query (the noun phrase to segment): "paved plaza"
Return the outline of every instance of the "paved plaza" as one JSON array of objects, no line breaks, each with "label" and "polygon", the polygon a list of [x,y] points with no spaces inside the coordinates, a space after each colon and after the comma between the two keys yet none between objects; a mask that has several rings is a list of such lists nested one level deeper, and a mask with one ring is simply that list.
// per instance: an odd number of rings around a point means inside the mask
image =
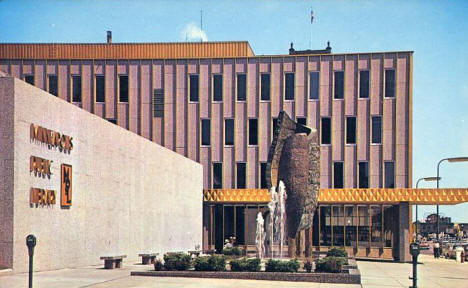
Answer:
[{"label": "paved plaza", "polygon": [[[381,287],[409,287],[411,283],[410,277],[412,269],[411,264],[403,264],[391,262],[357,261],[362,274],[362,285],[329,284],[321,283],[290,282],[268,281],[238,280],[205,279],[187,278],[165,278],[130,276],[130,271],[143,271],[152,269],[152,265],[142,265],[126,263],[124,269],[108,270],[96,266],[72,269],[65,269],[34,273],[34,288],[56,288],[69,287],[73,288],[84,287],[102,288],[115,287],[164,287],[173,288],[185,287],[189,288],[198,287],[231,288],[248,287],[256,288],[271,287],[343,287],[351,288],[364,287],[374,288]],[[422,254],[420,258],[420,264],[418,268],[419,278],[418,287],[468,287],[468,263],[457,263],[453,260],[441,259],[435,259],[430,255]],[[28,273],[11,275],[8,271],[0,273],[0,288],[12,288],[27,287],[28,279]]]}]

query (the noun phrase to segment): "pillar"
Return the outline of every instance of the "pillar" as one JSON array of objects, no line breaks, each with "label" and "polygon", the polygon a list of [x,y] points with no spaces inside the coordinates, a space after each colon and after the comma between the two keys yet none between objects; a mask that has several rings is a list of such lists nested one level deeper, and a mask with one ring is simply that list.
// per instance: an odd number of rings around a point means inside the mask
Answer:
[{"label": "pillar", "polygon": [[296,248],[297,250],[296,242],[296,238],[294,238],[288,237],[288,256],[291,258],[296,258]]},{"label": "pillar", "polygon": [[412,235],[410,235],[410,216],[411,216],[408,202],[403,202],[398,205],[398,246],[399,262],[407,262],[411,261],[411,257],[409,251],[409,240]]}]

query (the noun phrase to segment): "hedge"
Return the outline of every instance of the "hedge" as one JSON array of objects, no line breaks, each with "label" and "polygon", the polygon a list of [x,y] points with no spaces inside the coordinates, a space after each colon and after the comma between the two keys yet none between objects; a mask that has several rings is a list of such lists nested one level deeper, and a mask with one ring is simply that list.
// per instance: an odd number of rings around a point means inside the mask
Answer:
[{"label": "hedge", "polygon": [[169,271],[172,270],[176,270],[181,271],[188,270],[191,266],[191,259],[190,255],[182,253],[172,253],[170,254],[165,254],[164,257],[164,269]]},{"label": "hedge", "polygon": [[244,258],[240,259],[235,259],[230,261],[231,271],[246,271],[253,272],[260,271],[260,264],[261,260],[257,258],[248,259]]},{"label": "hedge", "polygon": [[226,261],[224,256],[220,255],[212,255],[210,256],[205,256],[197,257],[194,262],[194,267],[196,271],[225,271],[226,269]]},{"label": "hedge", "polygon": [[300,266],[300,265],[297,259],[293,259],[288,261],[276,260],[271,259],[267,261],[265,270],[268,272],[297,272]]},{"label": "hedge", "polygon": [[343,257],[340,257],[328,256],[322,259],[318,259],[316,262],[316,267],[315,272],[324,272],[337,273],[341,272],[341,269],[343,265],[347,265],[348,263],[347,259]]},{"label": "hedge", "polygon": [[242,255],[242,250],[238,247],[234,247],[230,248],[224,248],[222,252],[222,254],[227,255],[234,255],[238,256]]},{"label": "hedge", "polygon": [[331,247],[328,251],[326,256],[329,257],[329,256],[334,257],[343,257],[347,258],[349,256],[344,248],[345,247]]}]

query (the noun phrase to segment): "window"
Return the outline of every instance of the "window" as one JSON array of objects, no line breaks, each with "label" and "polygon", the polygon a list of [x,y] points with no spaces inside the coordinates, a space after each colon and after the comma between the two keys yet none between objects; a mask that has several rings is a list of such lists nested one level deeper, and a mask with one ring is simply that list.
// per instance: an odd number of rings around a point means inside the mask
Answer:
[{"label": "window", "polygon": [[278,118],[273,118],[272,121],[273,129],[273,133],[276,131],[277,127]]},{"label": "window", "polygon": [[358,222],[359,220],[358,227],[358,244],[359,246],[368,247],[369,245],[369,234],[370,230],[369,215],[369,206],[360,206],[362,205],[358,206]]},{"label": "window", "polygon": [[270,74],[261,74],[261,100],[268,101],[270,100]]},{"label": "window", "polygon": [[333,187],[336,188],[341,188],[345,187],[343,185],[344,181],[343,180],[344,176],[343,171],[343,162],[334,162],[333,169],[334,169],[333,174]]},{"label": "window", "polygon": [[213,163],[213,185],[212,185],[214,189],[221,189],[222,187],[222,163]]},{"label": "window", "polygon": [[381,116],[372,116],[372,144],[381,144]]},{"label": "window", "polygon": [[234,145],[234,119],[225,119],[225,145],[229,146]]},{"label": "window", "polygon": [[211,130],[210,123],[210,119],[202,119],[201,126],[202,134],[201,139],[203,147],[204,146],[209,146],[210,144],[210,128]]},{"label": "window", "polygon": [[346,118],[346,144],[356,144],[356,117],[354,116],[350,116]]},{"label": "window", "polygon": [[385,97],[391,98],[395,97],[395,70],[385,70]]},{"label": "window", "polygon": [[359,188],[369,188],[369,179],[368,162],[359,162],[359,172],[358,170],[359,176],[359,184],[358,182]]},{"label": "window", "polygon": [[295,84],[295,77],[294,73],[285,73],[285,100],[294,100],[294,96],[295,90],[294,92]]},{"label": "window", "polygon": [[117,123],[116,119],[107,119],[107,121],[111,122],[109,123],[117,124]]},{"label": "window", "polygon": [[258,145],[258,119],[249,119],[249,145]]},{"label": "window", "polygon": [[236,171],[237,169],[236,178],[236,188],[239,189],[245,189],[246,187],[246,163],[236,163]]},{"label": "window", "polygon": [[31,85],[34,85],[34,75],[25,75],[24,78],[25,82]]},{"label": "window", "polygon": [[128,88],[128,76],[126,75],[120,75],[119,78],[119,102],[128,102],[129,91]]},{"label": "window", "polygon": [[101,75],[97,75],[99,76],[96,76],[96,88],[95,86],[96,92],[96,102],[105,102],[105,76]]},{"label": "window", "polygon": [[237,101],[246,101],[246,74],[237,74]]},{"label": "window", "polygon": [[307,118],[305,117],[297,117],[297,119],[296,119],[298,124],[303,124],[301,125],[307,126]]},{"label": "window", "polygon": [[190,93],[189,97],[191,102],[198,102],[199,100],[199,76],[197,75],[192,74],[191,76],[190,74],[190,84],[189,82],[190,90],[189,94]]},{"label": "window", "polygon": [[215,101],[219,102],[223,100],[222,89],[223,83],[223,79],[221,74],[215,74],[217,75],[213,75],[213,101]]},{"label": "window", "polygon": [[319,72],[310,72],[310,90],[309,99],[319,99]]},{"label": "window", "polygon": [[260,165],[260,187],[261,189],[265,189],[268,188],[266,177],[267,169],[267,163],[265,162],[261,162]]},{"label": "window", "polygon": [[153,94],[153,117],[157,117],[161,118],[164,117],[164,90],[162,89],[154,89]]},{"label": "window", "polygon": [[395,188],[394,169],[394,162],[385,162],[385,167],[384,165],[385,171],[385,184],[384,188]]},{"label": "window", "polygon": [[331,118],[327,117],[322,117],[321,122],[321,144],[331,144]]},{"label": "window", "polygon": [[335,86],[334,95],[334,99],[343,99],[344,97],[344,72],[342,71],[335,71],[334,74],[334,88]]},{"label": "window", "polygon": [[363,71],[360,71],[359,80],[359,98],[369,98],[369,71],[367,70]]},{"label": "window", "polygon": [[57,75],[49,75],[48,78],[48,92],[53,95],[58,96],[58,79]]},{"label": "window", "polygon": [[72,101],[75,102],[81,102],[82,98],[81,83],[81,76],[74,75],[73,77],[72,75],[72,94],[73,96]]}]

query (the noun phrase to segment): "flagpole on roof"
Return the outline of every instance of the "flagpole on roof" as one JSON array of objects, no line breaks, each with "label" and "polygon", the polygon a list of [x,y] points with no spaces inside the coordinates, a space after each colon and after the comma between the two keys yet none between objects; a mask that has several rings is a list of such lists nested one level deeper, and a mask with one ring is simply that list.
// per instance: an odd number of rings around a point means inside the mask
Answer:
[{"label": "flagpole on roof", "polygon": [[314,13],[312,9],[312,7],[311,7],[310,26],[309,44],[309,48],[312,49],[312,25],[314,18]]}]

